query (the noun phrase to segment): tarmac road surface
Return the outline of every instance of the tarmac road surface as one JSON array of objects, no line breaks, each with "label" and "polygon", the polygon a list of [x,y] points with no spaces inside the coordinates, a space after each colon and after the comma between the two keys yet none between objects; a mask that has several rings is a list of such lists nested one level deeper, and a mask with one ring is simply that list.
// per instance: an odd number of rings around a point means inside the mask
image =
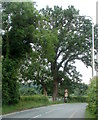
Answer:
[{"label": "tarmac road surface", "polygon": [[88,103],[67,103],[63,104],[59,104],[48,106],[36,108],[31,109],[23,111],[13,113],[1,116],[4,118],[28,118],[28,119],[29,120],[29,118],[81,118],[85,118],[85,111],[87,104]]}]

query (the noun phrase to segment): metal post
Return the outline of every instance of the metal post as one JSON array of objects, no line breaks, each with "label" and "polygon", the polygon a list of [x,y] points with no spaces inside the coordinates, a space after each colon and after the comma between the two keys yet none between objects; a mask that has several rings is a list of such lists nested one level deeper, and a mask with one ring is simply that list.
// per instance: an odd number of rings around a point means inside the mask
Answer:
[{"label": "metal post", "polygon": [[92,20],[92,77],[94,77],[94,24]]}]

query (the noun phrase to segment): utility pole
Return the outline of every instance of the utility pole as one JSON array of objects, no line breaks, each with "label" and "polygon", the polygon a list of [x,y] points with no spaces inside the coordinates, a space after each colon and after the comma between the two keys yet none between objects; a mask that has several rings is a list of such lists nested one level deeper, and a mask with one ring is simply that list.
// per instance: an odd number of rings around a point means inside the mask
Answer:
[{"label": "utility pole", "polygon": [[91,19],[92,23],[92,79],[94,76],[94,69],[95,71],[94,64],[94,24],[93,20],[91,16],[85,16],[87,15],[81,16],[77,16],[77,15],[74,17],[87,17]]},{"label": "utility pole", "polygon": [[[96,25],[97,29],[95,30],[98,30],[98,0],[96,3]],[[96,76],[98,76],[98,66],[96,66]],[[98,52],[96,56],[97,61],[98,63]]]}]

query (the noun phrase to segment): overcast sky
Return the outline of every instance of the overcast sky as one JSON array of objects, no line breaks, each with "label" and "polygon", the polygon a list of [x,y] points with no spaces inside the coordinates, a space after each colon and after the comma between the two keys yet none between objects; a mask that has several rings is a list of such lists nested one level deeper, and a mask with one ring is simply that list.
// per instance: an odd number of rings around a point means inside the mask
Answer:
[{"label": "overcast sky", "polygon": [[[96,21],[96,3],[98,0],[34,0],[38,6],[37,9],[45,8],[48,4],[49,7],[54,7],[52,6],[57,5],[61,7],[61,5],[63,9],[65,9],[70,5],[74,5],[75,8],[79,10],[80,10],[80,15],[82,15],[91,16],[95,25]],[[90,67],[86,68],[86,67],[82,62],[78,61],[77,61],[75,65],[77,66],[77,70],[83,75],[82,80],[83,78],[83,83],[84,81],[87,85],[88,84],[90,79],[92,76],[92,69]]]}]

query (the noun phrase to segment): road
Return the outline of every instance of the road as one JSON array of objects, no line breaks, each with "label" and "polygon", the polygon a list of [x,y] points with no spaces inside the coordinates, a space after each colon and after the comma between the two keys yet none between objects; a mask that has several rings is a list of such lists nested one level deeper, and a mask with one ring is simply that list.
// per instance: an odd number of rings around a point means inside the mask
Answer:
[{"label": "road", "polygon": [[23,111],[19,112],[17,112],[9,114],[3,116],[3,118],[28,118],[27,120],[31,120],[29,118],[84,118],[85,108],[86,110],[87,103],[64,103],[66,104],[61,104],[48,106],[36,108]]}]

